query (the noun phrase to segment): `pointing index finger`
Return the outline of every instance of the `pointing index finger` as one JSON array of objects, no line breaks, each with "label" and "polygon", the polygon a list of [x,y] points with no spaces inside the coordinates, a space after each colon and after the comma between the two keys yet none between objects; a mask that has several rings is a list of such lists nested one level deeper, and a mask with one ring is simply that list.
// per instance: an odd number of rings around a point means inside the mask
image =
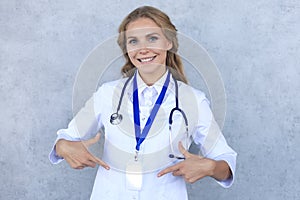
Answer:
[{"label": "pointing index finger", "polygon": [[96,163],[101,166],[108,170],[110,169],[109,165],[100,159],[98,157],[91,154],[90,155],[89,160],[94,161],[92,162]]},{"label": "pointing index finger", "polygon": [[178,164],[171,166],[159,172],[157,176],[160,177],[168,173],[176,171],[181,167],[179,166],[180,164],[179,162]]},{"label": "pointing index finger", "polygon": [[109,165],[97,157],[94,156],[95,161],[96,159],[96,163],[97,163],[101,166],[105,168],[107,170],[111,169],[110,168]]}]

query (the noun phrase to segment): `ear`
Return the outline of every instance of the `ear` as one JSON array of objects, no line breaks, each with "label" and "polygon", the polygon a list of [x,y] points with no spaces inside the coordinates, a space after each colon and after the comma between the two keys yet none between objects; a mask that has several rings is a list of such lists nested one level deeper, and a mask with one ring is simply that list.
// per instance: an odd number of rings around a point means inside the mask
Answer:
[{"label": "ear", "polygon": [[168,50],[172,49],[173,45],[171,41],[168,41],[167,44],[167,50]]}]

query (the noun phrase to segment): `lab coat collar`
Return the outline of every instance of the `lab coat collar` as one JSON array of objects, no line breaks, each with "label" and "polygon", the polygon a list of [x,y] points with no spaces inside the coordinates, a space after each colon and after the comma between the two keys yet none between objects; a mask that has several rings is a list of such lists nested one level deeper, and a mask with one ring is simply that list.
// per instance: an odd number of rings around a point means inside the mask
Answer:
[{"label": "lab coat collar", "polygon": [[[149,86],[144,82],[138,72],[137,70],[136,74],[137,72],[137,79],[138,93],[139,97],[146,88],[152,89],[153,88],[154,88],[158,95],[161,92],[162,88],[167,77],[168,71],[168,69],[163,76],[157,81],[153,84],[154,85]],[[133,99],[133,78],[132,78],[130,86],[128,92],[128,94],[131,100]],[[169,88],[172,84],[172,74],[170,74],[170,79]]]},{"label": "lab coat collar", "polygon": [[137,70],[136,74],[137,72],[137,78],[138,92],[140,96],[142,92],[147,88],[151,90],[153,87],[157,93],[161,93],[160,92],[163,86],[167,76],[168,72],[167,70],[162,77],[152,85],[150,86],[147,85],[142,79],[140,75]]}]

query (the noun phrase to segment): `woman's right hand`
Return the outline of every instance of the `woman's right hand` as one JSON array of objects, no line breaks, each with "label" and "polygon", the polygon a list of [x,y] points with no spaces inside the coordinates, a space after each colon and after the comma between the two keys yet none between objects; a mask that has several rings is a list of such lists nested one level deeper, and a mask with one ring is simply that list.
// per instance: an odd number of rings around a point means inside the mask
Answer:
[{"label": "woman's right hand", "polygon": [[100,134],[97,134],[95,137],[85,141],[69,141],[62,139],[57,142],[55,147],[57,155],[64,158],[71,167],[75,169],[82,169],[86,167],[93,167],[93,168],[98,164],[108,170],[111,168],[103,161],[89,152],[87,148],[92,145],[98,142],[100,138]]}]

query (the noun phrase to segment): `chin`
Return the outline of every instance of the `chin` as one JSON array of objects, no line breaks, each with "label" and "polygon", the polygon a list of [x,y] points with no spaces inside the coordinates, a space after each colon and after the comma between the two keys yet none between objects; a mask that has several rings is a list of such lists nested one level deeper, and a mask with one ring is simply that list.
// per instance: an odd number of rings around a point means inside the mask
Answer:
[{"label": "chin", "polygon": [[142,73],[148,74],[155,73],[156,73],[164,68],[165,66],[161,64],[154,63],[152,64],[148,64],[140,65],[136,68]]}]

